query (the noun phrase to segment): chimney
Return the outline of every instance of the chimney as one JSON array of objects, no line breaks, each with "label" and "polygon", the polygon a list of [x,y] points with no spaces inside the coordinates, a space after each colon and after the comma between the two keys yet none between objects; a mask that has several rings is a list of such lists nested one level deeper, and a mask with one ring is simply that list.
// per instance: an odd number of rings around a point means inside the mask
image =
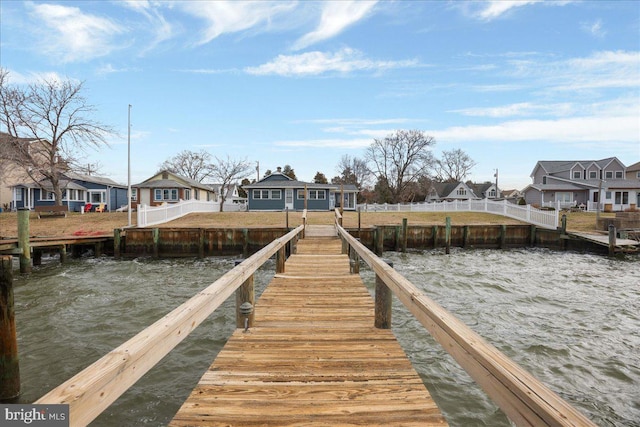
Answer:
[{"label": "chimney", "polygon": [[280,173],[281,173],[281,168],[279,165],[277,168],[277,172]]}]

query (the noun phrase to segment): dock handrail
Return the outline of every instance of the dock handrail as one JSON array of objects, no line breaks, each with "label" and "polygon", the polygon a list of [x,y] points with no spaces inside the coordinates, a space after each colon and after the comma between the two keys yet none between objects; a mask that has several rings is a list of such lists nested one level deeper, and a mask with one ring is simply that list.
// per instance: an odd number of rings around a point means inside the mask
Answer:
[{"label": "dock handrail", "polygon": [[250,257],[184,303],[59,386],[50,391],[34,403],[41,404],[69,404],[71,425],[87,425],[101,413],[174,348],[212,313],[264,263],[304,230],[304,225],[300,226],[274,241]]},{"label": "dock handrail", "polygon": [[590,420],[558,395],[484,339],[452,314],[424,294],[415,286],[353,237],[338,223],[336,218],[336,226],[339,236],[358,254],[436,340],[483,389],[487,394],[502,410],[512,422],[519,426],[596,426]]}]

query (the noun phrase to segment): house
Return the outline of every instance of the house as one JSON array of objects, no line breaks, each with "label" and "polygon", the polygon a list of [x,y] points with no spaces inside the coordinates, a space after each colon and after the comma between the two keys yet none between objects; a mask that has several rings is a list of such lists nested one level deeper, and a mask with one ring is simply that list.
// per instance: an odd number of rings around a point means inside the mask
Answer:
[{"label": "house", "polygon": [[[318,184],[295,180],[283,174],[279,166],[277,171],[263,178],[257,182],[243,186],[248,196],[248,210],[253,211],[265,210],[269,211],[298,210],[308,209],[314,211],[326,211],[341,207],[345,210],[356,210],[356,197],[358,190],[355,185]],[[344,203],[341,203],[341,194],[344,194]]]},{"label": "house", "polygon": [[465,183],[456,181],[447,183],[433,182],[428,190],[426,200],[428,202],[461,200],[478,199],[488,198],[492,199],[496,199],[496,188],[495,183],[488,182],[479,184],[469,182]]},{"label": "house", "polygon": [[[96,207],[103,203],[107,211],[112,211],[127,204],[127,187],[117,183],[108,178],[78,174],[70,171],[61,174],[60,186],[62,190],[62,204],[68,207],[69,211],[83,211],[85,205],[89,203]],[[51,206],[55,204],[55,195],[50,181],[45,179],[37,183],[33,182],[18,183],[11,186],[12,196],[12,209],[25,208],[33,209],[37,206]]]},{"label": "house", "polygon": [[505,199],[514,202],[516,202],[521,199],[522,195],[522,194],[519,190],[515,189],[510,189],[506,190],[502,190],[501,192],[501,196]]},{"label": "house", "polygon": [[220,195],[224,194],[224,199],[225,203],[244,204],[247,202],[247,198],[240,195],[240,185],[236,183],[226,185],[224,189],[222,184],[209,184],[210,186],[216,194],[216,195]]},{"label": "house", "polygon": [[626,179],[629,180],[636,180],[640,181],[640,162],[636,162],[626,168]]},{"label": "house", "polygon": [[533,183],[526,187],[523,192],[526,203],[536,206],[555,206],[559,203],[561,208],[581,206],[594,211],[599,203],[602,210],[622,211],[628,209],[637,207],[640,200],[640,179],[628,179],[628,171],[624,164],[615,157],[598,160],[544,161],[538,161],[531,174]]},{"label": "house", "polygon": [[190,200],[213,201],[217,200],[215,191],[210,185],[204,184],[189,178],[165,170],[159,172],[146,180],[138,184],[132,185],[132,200],[131,198],[132,209],[135,209],[140,203],[149,206],[157,206],[166,203],[176,203],[182,200]]},{"label": "house", "polygon": [[[21,183],[32,182],[44,178],[41,176],[30,176],[27,171],[13,156],[16,145],[23,149],[25,149],[37,159],[43,159],[42,152],[46,152],[51,144],[47,141],[30,138],[14,138],[9,134],[4,132],[0,132],[0,209],[5,210],[10,210],[15,209],[13,202],[14,195],[12,187]],[[67,169],[65,167],[60,169]]]}]

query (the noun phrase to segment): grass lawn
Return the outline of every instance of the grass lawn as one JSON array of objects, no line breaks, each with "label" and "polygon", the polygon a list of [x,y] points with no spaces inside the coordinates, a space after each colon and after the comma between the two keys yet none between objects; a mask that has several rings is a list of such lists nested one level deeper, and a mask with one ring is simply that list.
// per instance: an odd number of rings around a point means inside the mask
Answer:
[{"label": "grass lawn", "polygon": [[[69,213],[66,218],[52,218],[38,219],[35,213],[30,214],[30,236],[106,235],[111,235],[114,229],[128,226],[128,213]],[[523,224],[520,221],[493,214],[469,212],[363,212],[360,218],[362,227],[381,225],[394,225],[401,224],[403,218],[407,218],[409,224],[430,225],[444,225],[446,216],[451,217],[452,225],[508,224]],[[222,213],[196,213],[158,226],[161,227],[248,227],[284,227],[286,223],[286,214],[282,212],[224,212]],[[595,232],[596,214],[584,212],[568,212],[567,217],[567,230],[572,231]],[[0,213],[0,238],[15,238],[17,234],[17,213],[13,212]],[[332,224],[334,219],[333,212],[308,212],[308,224]],[[358,214],[354,212],[344,212],[343,226],[350,228],[358,226]],[[302,212],[289,212],[289,227],[301,225]],[[132,224],[136,225],[136,214],[132,213]],[[605,213],[601,217],[614,217],[613,213]]]}]

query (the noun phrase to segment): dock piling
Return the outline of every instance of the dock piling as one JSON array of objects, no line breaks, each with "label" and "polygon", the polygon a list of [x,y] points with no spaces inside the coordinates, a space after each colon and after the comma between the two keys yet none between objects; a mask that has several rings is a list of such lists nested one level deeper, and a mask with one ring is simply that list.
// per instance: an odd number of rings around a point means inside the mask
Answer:
[{"label": "dock piling", "polygon": [[29,238],[30,231],[29,230],[29,218],[30,212],[28,208],[20,208],[18,211],[18,246],[20,249],[19,261],[20,259],[20,273],[31,273],[31,252]]},{"label": "dock piling", "polygon": [[615,254],[616,240],[616,229],[615,225],[611,224],[608,226],[609,248],[609,256],[614,256]]},{"label": "dock piling", "polygon": [[[379,276],[376,274],[375,285],[375,314],[374,327],[381,329],[390,329],[392,320],[392,299],[393,293]],[[383,260],[391,267],[393,267],[393,262],[389,260]]]},{"label": "dock piling", "polygon": [[[241,309],[242,304],[249,302],[253,306],[255,306],[254,276],[252,273],[235,292],[236,304],[236,328],[242,328],[253,327],[255,316],[255,309],[247,316]],[[235,266],[239,265],[243,260],[235,260]],[[247,323],[245,325],[245,319],[248,319]]]},{"label": "dock piling", "polygon": [[445,234],[445,252],[446,254],[450,254],[451,239],[451,219],[450,217],[446,217]]},{"label": "dock piling", "polygon": [[15,318],[12,267],[12,257],[8,255],[0,257],[0,379],[0,402],[6,402],[11,401],[17,398],[20,394],[20,385],[19,364]]}]

